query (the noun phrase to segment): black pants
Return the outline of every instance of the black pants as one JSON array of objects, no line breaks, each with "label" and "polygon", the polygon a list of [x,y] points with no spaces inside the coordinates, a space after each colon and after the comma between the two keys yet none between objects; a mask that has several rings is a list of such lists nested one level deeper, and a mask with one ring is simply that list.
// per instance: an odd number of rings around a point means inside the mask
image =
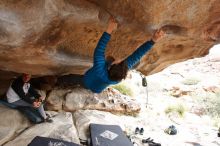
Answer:
[{"label": "black pants", "polygon": [[59,86],[68,86],[66,87],[71,86],[80,86],[84,88],[83,79],[83,75],[73,74],[68,74],[70,75],[66,75],[58,77],[57,84]]}]

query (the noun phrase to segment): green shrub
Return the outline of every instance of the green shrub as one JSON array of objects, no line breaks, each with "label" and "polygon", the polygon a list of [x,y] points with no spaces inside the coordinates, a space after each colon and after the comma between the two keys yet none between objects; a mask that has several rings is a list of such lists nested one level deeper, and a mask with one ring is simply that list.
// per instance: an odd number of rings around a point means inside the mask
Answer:
[{"label": "green shrub", "polygon": [[121,93],[125,95],[132,96],[133,94],[132,90],[127,86],[123,84],[119,84],[112,86],[112,87],[117,90]]},{"label": "green shrub", "polygon": [[196,91],[194,92],[193,92],[191,96],[192,96],[193,99],[195,99],[195,104],[198,105],[199,108],[203,108],[205,110],[204,113],[205,114],[206,114],[212,118],[214,125],[215,127],[220,126],[220,109],[219,111],[220,107],[220,94],[219,92],[215,93],[203,91]]},{"label": "green shrub", "polygon": [[187,78],[189,79],[185,79],[182,83],[185,85],[195,85],[199,83],[201,81],[199,79],[195,78]]},{"label": "green shrub", "polygon": [[185,113],[186,110],[184,106],[180,104],[179,105],[171,106],[170,106],[165,109],[165,113],[168,114],[173,114],[177,113],[180,117],[183,117]]},{"label": "green shrub", "polygon": [[218,116],[216,116],[212,118],[213,124],[213,126],[219,128],[219,133],[220,131],[220,117]]},{"label": "green shrub", "polygon": [[193,99],[196,99],[196,103],[201,107],[205,109],[205,113],[214,118],[215,117],[220,117],[220,93],[218,92],[219,93],[215,93],[203,92],[205,93],[199,92],[194,92],[193,96],[192,94]]}]

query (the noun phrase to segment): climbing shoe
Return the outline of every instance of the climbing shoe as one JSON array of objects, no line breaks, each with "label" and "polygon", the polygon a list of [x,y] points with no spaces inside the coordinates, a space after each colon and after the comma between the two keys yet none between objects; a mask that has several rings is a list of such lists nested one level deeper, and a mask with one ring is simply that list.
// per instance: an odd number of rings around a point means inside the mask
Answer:
[{"label": "climbing shoe", "polygon": [[140,130],[140,134],[143,135],[144,133],[144,129],[142,127]]},{"label": "climbing shoe", "polygon": [[137,127],[136,126],[135,133],[136,134],[138,134],[140,131],[141,130]]},{"label": "climbing shoe", "polygon": [[170,135],[176,135],[177,134],[177,130],[175,126],[173,125],[169,126],[166,130],[165,128],[164,132]]}]

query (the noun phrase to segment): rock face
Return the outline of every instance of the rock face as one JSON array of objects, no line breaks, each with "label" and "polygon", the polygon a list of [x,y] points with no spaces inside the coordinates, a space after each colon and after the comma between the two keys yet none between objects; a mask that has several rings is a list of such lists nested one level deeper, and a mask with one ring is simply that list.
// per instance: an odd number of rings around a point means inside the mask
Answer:
[{"label": "rock face", "polygon": [[76,73],[83,74],[92,64],[92,58],[94,49],[102,33],[106,29],[108,17],[112,15],[119,21],[119,27],[116,32],[112,34],[112,38],[107,48],[107,55],[111,55],[118,59],[123,59],[133,52],[137,47],[150,38],[153,31],[158,28],[162,27],[168,35],[165,38],[155,45],[153,49],[144,57],[137,68],[146,75],[157,72],[171,64],[191,58],[206,55],[210,47],[220,41],[220,0],[185,1],[173,0],[160,1],[148,0],[135,1],[127,0],[119,0],[115,1],[111,0],[37,0],[25,0],[15,1],[1,0],[0,5],[0,69],[19,73],[24,72],[28,72],[35,75],[57,75],[69,73]]},{"label": "rock face", "polygon": [[78,144],[80,143],[77,135],[78,135],[75,127],[73,123],[72,114],[70,113],[59,113],[53,118],[54,122],[52,123],[48,123],[38,124],[33,126],[28,129],[27,129],[14,139],[11,141],[5,144],[4,146],[25,146],[29,144],[34,137],[39,136],[47,137],[64,140],[66,141],[73,142]]},{"label": "rock face", "polygon": [[101,93],[99,94],[95,94],[85,89],[79,88],[74,88],[76,89],[69,90],[63,89],[65,90],[59,89],[61,90],[54,89],[56,90],[51,91],[47,99],[47,109],[52,110],[61,111],[61,110],[73,112],[78,110],[85,109],[99,110],[112,112],[113,113],[134,114],[140,113],[139,112],[141,108],[139,103],[135,100],[130,97],[123,95],[115,89],[109,88]]},{"label": "rock face", "polygon": [[1,110],[0,114],[1,118],[0,125],[0,145],[2,145],[6,142],[12,139],[22,131],[27,128],[30,127],[30,123],[29,122],[19,111],[12,109],[10,109],[1,104],[0,105],[0,110]]}]

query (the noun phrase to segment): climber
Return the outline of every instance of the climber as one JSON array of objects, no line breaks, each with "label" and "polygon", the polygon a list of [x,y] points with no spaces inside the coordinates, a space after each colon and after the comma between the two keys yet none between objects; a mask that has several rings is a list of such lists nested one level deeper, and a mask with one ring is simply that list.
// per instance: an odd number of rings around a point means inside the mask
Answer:
[{"label": "climber", "polygon": [[119,83],[122,79],[125,79],[127,74],[128,70],[133,68],[134,65],[140,61],[141,57],[143,57],[147,51],[148,52],[151,49],[155,42],[157,42],[160,38],[164,36],[164,32],[161,30],[157,30],[152,37],[152,39],[146,42],[139,47],[134,53],[129,56],[124,60],[120,62],[116,62],[114,58],[112,57],[107,57],[105,60],[105,52],[106,46],[110,39],[112,31],[113,32],[116,28],[117,30],[117,24],[116,20],[112,17],[110,17],[108,26],[106,32],[103,33],[96,47],[94,52],[93,63],[93,67],[88,70],[84,75],[66,75],[59,78],[58,79],[58,83],[60,82],[64,83],[69,82],[73,84],[79,84],[83,86],[84,88],[89,89],[95,93],[99,93],[103,91],[107,86]]},{"label": "climber", "polygon": [[7,99],[8,103],[12,104],[19,107],[28,107],[32,108],[37,109],[41,116],[44,120],[46,122],[52,123],[53,121],[50,117],[46,115],[42,102],[43,102],[45,98],[38,94],[38,93],[32,86],[29,82],[31,78],[31,75],[29,74],[23,74],[23,75],[14,80],[10,86],[6,94]]}]

